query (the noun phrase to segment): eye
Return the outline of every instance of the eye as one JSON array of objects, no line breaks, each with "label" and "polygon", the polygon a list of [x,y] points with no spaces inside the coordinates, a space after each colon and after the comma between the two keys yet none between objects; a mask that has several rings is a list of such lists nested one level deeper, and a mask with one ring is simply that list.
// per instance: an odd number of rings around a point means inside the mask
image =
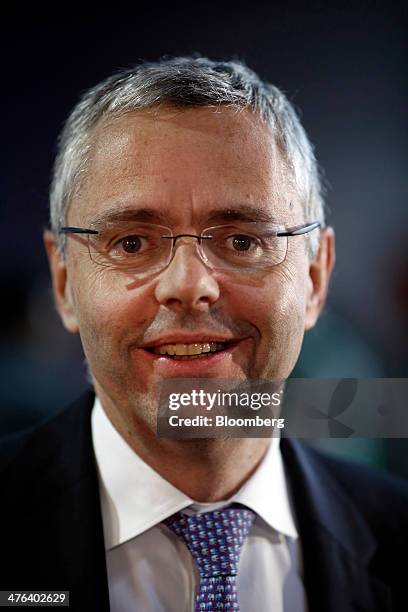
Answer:
[{"label": "eye", "polygon": [[142,245],[142,242],[140,237],[135,235],[131,236],[128,236],[124,238],[120,241],[120,243],[123,249],[126,253],[132,254],[137,252],[141,249]]},{"label": "eye", "polygon": [[248,251],[254,243],[254,239],[249,236],[242,234],[238,234],[240,235],[231,236],[232,240],[232,245],[235,251]]}]

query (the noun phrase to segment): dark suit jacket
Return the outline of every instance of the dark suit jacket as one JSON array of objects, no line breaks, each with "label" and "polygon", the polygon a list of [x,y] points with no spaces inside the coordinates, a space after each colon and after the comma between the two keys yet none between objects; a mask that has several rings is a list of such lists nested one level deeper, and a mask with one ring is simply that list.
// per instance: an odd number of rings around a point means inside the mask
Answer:
[{"label": "dark suit jacket", "polygon": [[[69,408],[38,428],[6,439],[1,448],[1,555],[0,590],[70,590],[70,610],[103,612],[109,609],[109,601],[102,526],[96,467],[91,438],[90,415],[94,397],[90,391]],[[408,556],[407,526],[408,520],[408,485],[403,481],[389,478],[363,467],[327,457],[297,441],[282,439],[281,445],[286,471],[290,482],[303,550],[305,588],[310,612],[330,612],[408,610],[408,580],[405,576]]]}]

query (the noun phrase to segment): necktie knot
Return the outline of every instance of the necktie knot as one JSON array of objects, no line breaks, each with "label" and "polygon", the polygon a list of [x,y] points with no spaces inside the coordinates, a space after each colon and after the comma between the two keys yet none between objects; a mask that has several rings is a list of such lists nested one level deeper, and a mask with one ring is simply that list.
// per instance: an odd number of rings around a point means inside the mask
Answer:
[{"label": "necktie knot", "polygon": [[206,577],[222,575],[236,575],[238,571],[238,565],[242,546],[255,517],[254,513],[244,508],[229,507],[224,509],[188,516],[178,513],[163,521],[187,546],[197,564],[201,577]]}]

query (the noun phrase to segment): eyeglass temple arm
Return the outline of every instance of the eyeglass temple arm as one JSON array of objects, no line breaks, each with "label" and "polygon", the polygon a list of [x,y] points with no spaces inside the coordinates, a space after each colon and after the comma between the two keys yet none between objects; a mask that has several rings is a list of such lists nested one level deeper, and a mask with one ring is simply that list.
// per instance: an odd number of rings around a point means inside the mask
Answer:
[{"label": "eyeglass temple arm", "polygon": [[59,233],[67,234],[70,233],[87,234],[91,234],[95,235],[100,233],[99,232],[95,230],[89,228],[69,227],[64,227],[60,228]]},{"label": "eyeglass temple arm", "polygon": [[293,236],[302,235],[308,233],[321,226],[321,222],[312,222],[314,223],[304,225],[296,226],[292,228],[288,228],[287,230],[277,233],[277,236]]}]

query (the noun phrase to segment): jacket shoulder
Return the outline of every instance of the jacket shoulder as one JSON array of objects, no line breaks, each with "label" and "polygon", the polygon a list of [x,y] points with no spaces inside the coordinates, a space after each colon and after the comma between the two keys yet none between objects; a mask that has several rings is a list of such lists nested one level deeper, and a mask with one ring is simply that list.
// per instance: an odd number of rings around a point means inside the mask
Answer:
[{"label": "jacket shoulder", "polygon": [[365,518],[375,533],[381,532],[381,526],[391,530],[400,529],[403,524],[408,529],[408,481],[381,470],[346,459],[337,457],[311,447],[304,445],[303,449],[317,473],[323,470]]},{"label": "jacket shoulder", "polygon": [[74,402],[32,427],[4,436],[0,438],[0,474],[4,475],[26,459],[32,468],[38,459],[41,464],[41,458],[51,458],[60,448],[67,434],[72,434],[83,420],[85,413],[90,413],[94,398],[94,393],[90,389]]}]

